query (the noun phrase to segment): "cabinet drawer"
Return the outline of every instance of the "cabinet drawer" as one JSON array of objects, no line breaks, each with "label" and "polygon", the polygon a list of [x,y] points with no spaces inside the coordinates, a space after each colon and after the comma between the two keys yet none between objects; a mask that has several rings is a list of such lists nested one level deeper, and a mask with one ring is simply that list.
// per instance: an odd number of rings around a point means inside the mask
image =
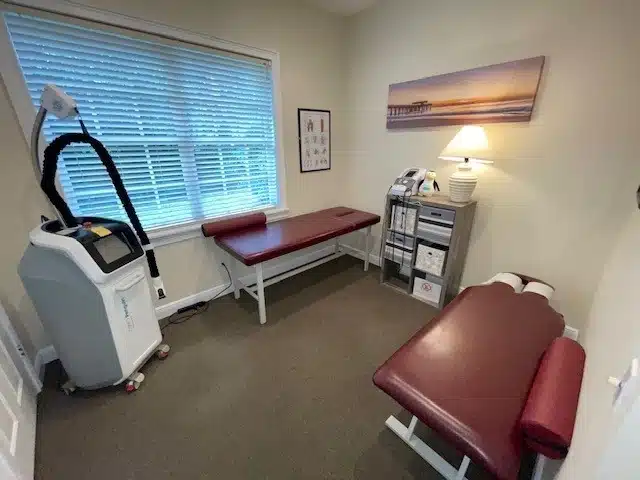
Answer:
[{"label": "cabinet drawer", "polygon": [[385,245],[385,258],[402,265],[409,267],[412,261],[413,253],[405,250],[388,245]]},{"label": "cabinet drawer", "polygon": [[407,250],[414,250],[414,237],[400,233],[389,231],[387,235],[387,245],[393,245],[400,248]]},{"label": "cabinet drawer", "polygon": [[445,246],[449,246],[450,244],[452,232],[452,228],[445,227],[426,222],[420,221],[418,223],[416,236],[422,239]]},{"label": "cabinet drawer", "polygon": [[442,248],[438,248],[423,244],[419,244],[417,248],[417,253],[415,261],[415,268],[424,272],[434,275],[438,277],[442,276],[445,266],[446,261],[447,249]]},{"label": "cabinet drawer", "polygon": [[419,219],[422,221],[426,221],[430,220],[444,224],[453,225],[455,216],[455,211],[438,208],[427,206],[423,206],[420,208]]}]

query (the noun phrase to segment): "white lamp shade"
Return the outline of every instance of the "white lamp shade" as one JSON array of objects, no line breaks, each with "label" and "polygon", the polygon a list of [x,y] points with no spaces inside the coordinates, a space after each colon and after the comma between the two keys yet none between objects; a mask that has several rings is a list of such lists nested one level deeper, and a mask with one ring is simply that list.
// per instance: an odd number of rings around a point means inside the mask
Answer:
[{"label": "white lamp shade", "polygon": [[447,160],[460,161],[466,159],[478,161],[482,163],[493,163],[490,158],[489,143],[483,128],[479,126],[472,126],[468,125],[462,127],[456,135],[445,148],[440,155],[439,158]]}]

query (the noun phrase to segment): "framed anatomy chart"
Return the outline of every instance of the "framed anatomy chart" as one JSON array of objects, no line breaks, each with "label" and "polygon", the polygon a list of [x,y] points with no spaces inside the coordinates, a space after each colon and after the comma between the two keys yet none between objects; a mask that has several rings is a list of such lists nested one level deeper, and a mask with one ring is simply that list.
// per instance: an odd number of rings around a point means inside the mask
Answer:
[{"label": "framed anatomy chart", "polygon": [[331,116],[330,111],[326,110],[304,109],[298,109],[299,146],[300,156],[300,170],[302,173],[315,171],[330,170],[331,166]]}]

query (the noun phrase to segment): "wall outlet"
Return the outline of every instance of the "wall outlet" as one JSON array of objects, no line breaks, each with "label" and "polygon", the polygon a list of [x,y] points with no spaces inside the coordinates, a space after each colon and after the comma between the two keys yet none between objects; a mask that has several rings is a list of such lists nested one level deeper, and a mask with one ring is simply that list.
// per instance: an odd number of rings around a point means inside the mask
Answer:
[{"label": "wall outlet", "polygon": [[625,405],[633,403],[633,402],[640,392],[639,393],[640,379],[640,363],[638,358],[633,358],[623,377],[619,382],[614,393],[614,408],[617,410],[625,407]]}]

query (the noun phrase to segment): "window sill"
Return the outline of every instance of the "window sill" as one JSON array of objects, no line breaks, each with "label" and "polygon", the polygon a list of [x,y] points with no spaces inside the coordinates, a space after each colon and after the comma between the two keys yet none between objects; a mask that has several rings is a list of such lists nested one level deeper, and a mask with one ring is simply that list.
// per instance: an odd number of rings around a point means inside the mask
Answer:
[{"label": "window sill", "polygon": [[[201,225],[207,221],[199,221],[188,224],[170,227],[159,228],[148,232],[148,236],[154,247],[160,247],[196,238],[202,236]],[[274,208],[263,212],[267,215],[267,223],[285,218],[289,216],[289,208]],[[231,216],[217,218],[216,220],[221,220],[240,215],[229,215]],[[247,212],[242,214],[243,215],[255,212]]]}]

